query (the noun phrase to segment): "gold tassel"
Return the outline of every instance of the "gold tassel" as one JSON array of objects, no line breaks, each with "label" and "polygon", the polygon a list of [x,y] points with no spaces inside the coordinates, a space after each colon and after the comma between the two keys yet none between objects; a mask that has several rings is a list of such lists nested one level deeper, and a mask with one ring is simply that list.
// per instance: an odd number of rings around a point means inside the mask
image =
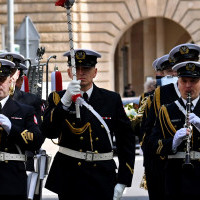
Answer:
[{"label": "gold tassel", "polygon": [[145,172],[144,174],[141,181],[140,186],[140,188],[147,190],[148,190],[147,185],[146,176]]}]

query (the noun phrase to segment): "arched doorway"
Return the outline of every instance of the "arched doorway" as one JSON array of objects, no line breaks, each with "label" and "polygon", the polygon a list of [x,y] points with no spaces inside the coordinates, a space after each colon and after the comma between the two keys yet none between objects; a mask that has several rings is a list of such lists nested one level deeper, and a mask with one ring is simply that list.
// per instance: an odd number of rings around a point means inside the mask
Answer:
[{"label": "arched doorway", "polygon": [[115,51],[114,61],[115,77],[115,91],[119,92],[123,96],[124,87],[129,83],[131,83],[136,94],[138,97],[143,91],[143,87],[144,83],[148,77],[154,77],[154,71],[152,67],[152,62],[157,58],[166,54],[175,46],[182,43],[192,42],[191,37],[187,31],[182,27],[180,25],[169,19],[163,18],[148,18],[143,20],[136,23],[123,34],[119,41]]}]

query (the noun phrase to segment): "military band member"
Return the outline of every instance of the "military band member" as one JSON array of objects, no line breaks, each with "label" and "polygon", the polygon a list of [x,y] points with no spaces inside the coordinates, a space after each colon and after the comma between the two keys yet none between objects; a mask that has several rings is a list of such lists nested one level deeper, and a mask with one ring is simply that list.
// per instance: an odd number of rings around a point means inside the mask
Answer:
[{"label": "military band member", "polygon": [[[155,154],[160,156],[164,159],[166,159],[164,170],[165,180],[164,190],[165,198],[166,200],[185,199],[183,200],[190,199],[196,200],[200,198],[200,193],[199,189],[200,185],[200,171],[199,169],[200,165],[199,161],[200,151],[199,134],[198,127],[199,129],[200,103],[199,99],[200,87],[200,62],[188,61],[177,64],[172,69],[178,72],[178,86],[181,96],[179,99],[170,104],[161,106],[158,117],[156,121],[156,124],[150,137],[149,142],[152,148],[151,149]],[[186,154],[185,150],[186,146],[186,141],[185,137],[191,132],[190,152],[191,150],[191,162],[192,168],[185,170],[186,164],[185,158]],[[191,114],[186,112],[187,96],[189,92],[191,96]],[[188,122],[195,124],[197,126],[192,125],[192,129],[190,129],[190,125]],[[184,127],[185,122],[188,126]]]},{"label": "military band member", "polygon": [[[142,119],[140,126],[137,130],[138,130],[138,134],[141,147],[142,146],[142,142],[144,133],[144,126],[146,119],[147,118],[150,107],[153,97],[154,91],[156,90],[151,90],[153,91],[143,93],[140,97],[139,103],[139,107],[140,107],[145,104],[145,107]],[[159,86],[161,82],[161,78],[165,77],[164,76],[163,70],[160,65],[157,65],[158,61],[161,58],[157,58],[157,59],[153,61],[152,66],[155,71],[156,79],[156,85],[155,87]]]},{"label": "military band member", "polygon": [[[112,200],[116,200],[121,197],[125,187],[130,187],[132,180],[135,156],[135,136],[131,128],[130,120],[126,116],[121,99],[119,94],[98,87],[92,82],[97,74],[97,68],[95,67],[97,60],[101,55],[94,51],[86,49],[75,49],[76,72],[78,81],[71,81],[68,86],[67,90],[51,93],[49,97],[49,104],[44,116],[42,126],[42,130],[47,138],[59,138],[59,150],[54,159],[46,184],[46,188],[58,194],[60,200],[65,200],[70,196],[77,200]],[[82,97],[88,96],[85,99],[105,121],[105,125],[101,124],[97,118],[87,109],[84,106],[80,107],[81,121],[77,121],[76,116],[74,103],[72,103],[72,96],[76,95],[81,93]],[[115,133],[119,162],[118,174],[116,177],[116,165],[113,159],[113,153],[109,137],[113,137]],[[63,54],[68,57],[68,63],[69,65],[68,74],[72,79],[72,74],[70,53]],[[105,127],[106,123],[110,131],[110,136],[107,133]]]},{"label": "military band member", "polygon": [[25,92],[20,90],[20,88],[16,86],[16,83],[20,78],[23,74],[23,72],[27,70],[27,69],[24,63],[25,63],[25,60],[23,55],[17,53],[7,52],[5,53],[0,53],[0,58],[9,60],[15,63],[15,67],[12,71],[13,76],[12,77],[13,82],[12,83],[12,90],[11,95],[13,98],[15,100],[21,103],[32,106],[35,108],[36,116],[39,126],[41,123],[41,119],[42,111],[41,113],[42,100],[34,94]]},{"label": "military band member", "polygon": [[[152,132],[152,129],[155,123],[156,118],[158,115],[159,110],[162,105],[170,103],[176,100],[181,97],[178,87],[177,83],[171,83],[157,88],[155,91],[154,95],[153,102],[150,107],[150,109],[145,125],[145,136],[143,142],[143,148],[148,153],[145,159],[145,155],[144,157],[144,162],[145,168],[146,170],[150,169],[150,175],[149,179],[152,180],[148,183],[148,179],[147,177],[147,182],[150,188],[149,189],[149,193],[150,199],[154,200],[155,199],[162,199],[163,197],[163,192],[164,177],[162,178],[163,173],[163,169],[165,161],[162,161],[159,156],[151,155],[150,148],[148,145],[148,138]],[[200,47],[197,45],[188,43],[186,44],[182,44],[175,47],[169,52],[169,61],[175,64],[181,62],[189,60],[193,60],[194,61],[198,60],[200,51]]]},{"label": "military band member", "polygon": [[19,103],[13,100],[9,95],[9,89],[11,85],[12,81],[11,74],[11,69],[15,67],[15,64],[12,62],[4,59],[0,59],[0,103],[1,107],[0,112],[0,123],[1,127],[0,134],[0,199],[5,200],[27,200],[27,177],[24,163],[26,160],[24,153],[27,150],[34,150],[40,148],[42,139],[43,137],[40,131],[38,126],[34,120],[34,108]]},{"label": "military band member", "polygon": [[[21,78],[23,81],[23,75],[27,68],[25,65],[25,60],[23,55],[16,53],[11,52],[8,52],[4,53],[0,53],[0,58],[3,58],[14,62],[16,67],[12,69],[12,77],[12,84],[10,92],[11,97],[16,101],[26,105],[32,106],[35,110],[35,115],[34,115],[36,123],[40,126],[42,121],[41,119],[42,113],[41,111],[42,101],[39,97],[34,94],[25,92],[20,90],[22,88],[19,88],[17,83]],[[27,158],[28,158],[26,162],[26,170],[29,171],[34,171],[34,162],[33,158],[35,153],[36,155],[39,149],[35,149],[38,150],[33,152],[31,151],[26,151]],[[34,200],[40,199],[41,198],[37,196],[39,195],[34,195]]]}]

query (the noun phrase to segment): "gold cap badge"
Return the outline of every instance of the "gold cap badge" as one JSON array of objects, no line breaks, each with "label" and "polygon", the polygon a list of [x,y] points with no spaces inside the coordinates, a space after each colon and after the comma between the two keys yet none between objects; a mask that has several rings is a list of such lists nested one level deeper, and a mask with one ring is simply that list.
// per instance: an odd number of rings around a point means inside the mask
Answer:
[{"label": "gold cap badge", "polygon": [[83,62],[81,61],[84,60],[86,57],[86,53],[83,51],[77,51],[75,55],[75,56],[79,63]]},{"label": "gold cap badge", "polygon": [[13,62],[13,56],[11,55],[7,55],[6,54],[5,59],[9,60]]},{"label": "gold cap badge", "polygon": [[179,50],[180,53],[183,54],[188,54],[189,52],[189,48],[186,46],[181,46]]},{"label": "gold cap badge", "polygon": [[196,66],[194,63],[189,63],[187,64],[186,65],[186,70],[190,71],[194,71]]}]

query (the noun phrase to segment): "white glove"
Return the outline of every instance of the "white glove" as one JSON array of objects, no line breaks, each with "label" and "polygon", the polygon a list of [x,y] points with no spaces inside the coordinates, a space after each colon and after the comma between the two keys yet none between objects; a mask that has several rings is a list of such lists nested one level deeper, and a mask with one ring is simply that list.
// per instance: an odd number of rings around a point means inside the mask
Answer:
[{"label": "white glove", "polygon": [[121,184],[118,183],[118,185],[117,183],[114,189],[114,193],[113,200],[119,200],[121,198],[123,193],[126,186],[127,185]]},{"label": "white glove", "polygon": [[193,124],[198,130],[200,133],[200,118],[193,113],[190,113],[189,116],[189,122]]},{"label": "white glove", "polygon": [[175,134],[173,139],[172,150],[175,151],[176,151],[177,147],[181,144],[188,132],[187,133],[187,128],[182,128],[178,130]]},{"label": "white glove", "polygon": [[10,121],[5,115],[1,114],[0,115],[0,126],[2,126],[5,131],[9,134],[11,129],[11,125],[12,125]]},{"label": "white glove", "polygon": [[80,84],[81,80],[72,80],[69,84],[67,89],[65,93],[61,99],[61,101],[66,107],[70,107],[70,106],[72,102],[72,96],[75,95],[80,94]]}]

